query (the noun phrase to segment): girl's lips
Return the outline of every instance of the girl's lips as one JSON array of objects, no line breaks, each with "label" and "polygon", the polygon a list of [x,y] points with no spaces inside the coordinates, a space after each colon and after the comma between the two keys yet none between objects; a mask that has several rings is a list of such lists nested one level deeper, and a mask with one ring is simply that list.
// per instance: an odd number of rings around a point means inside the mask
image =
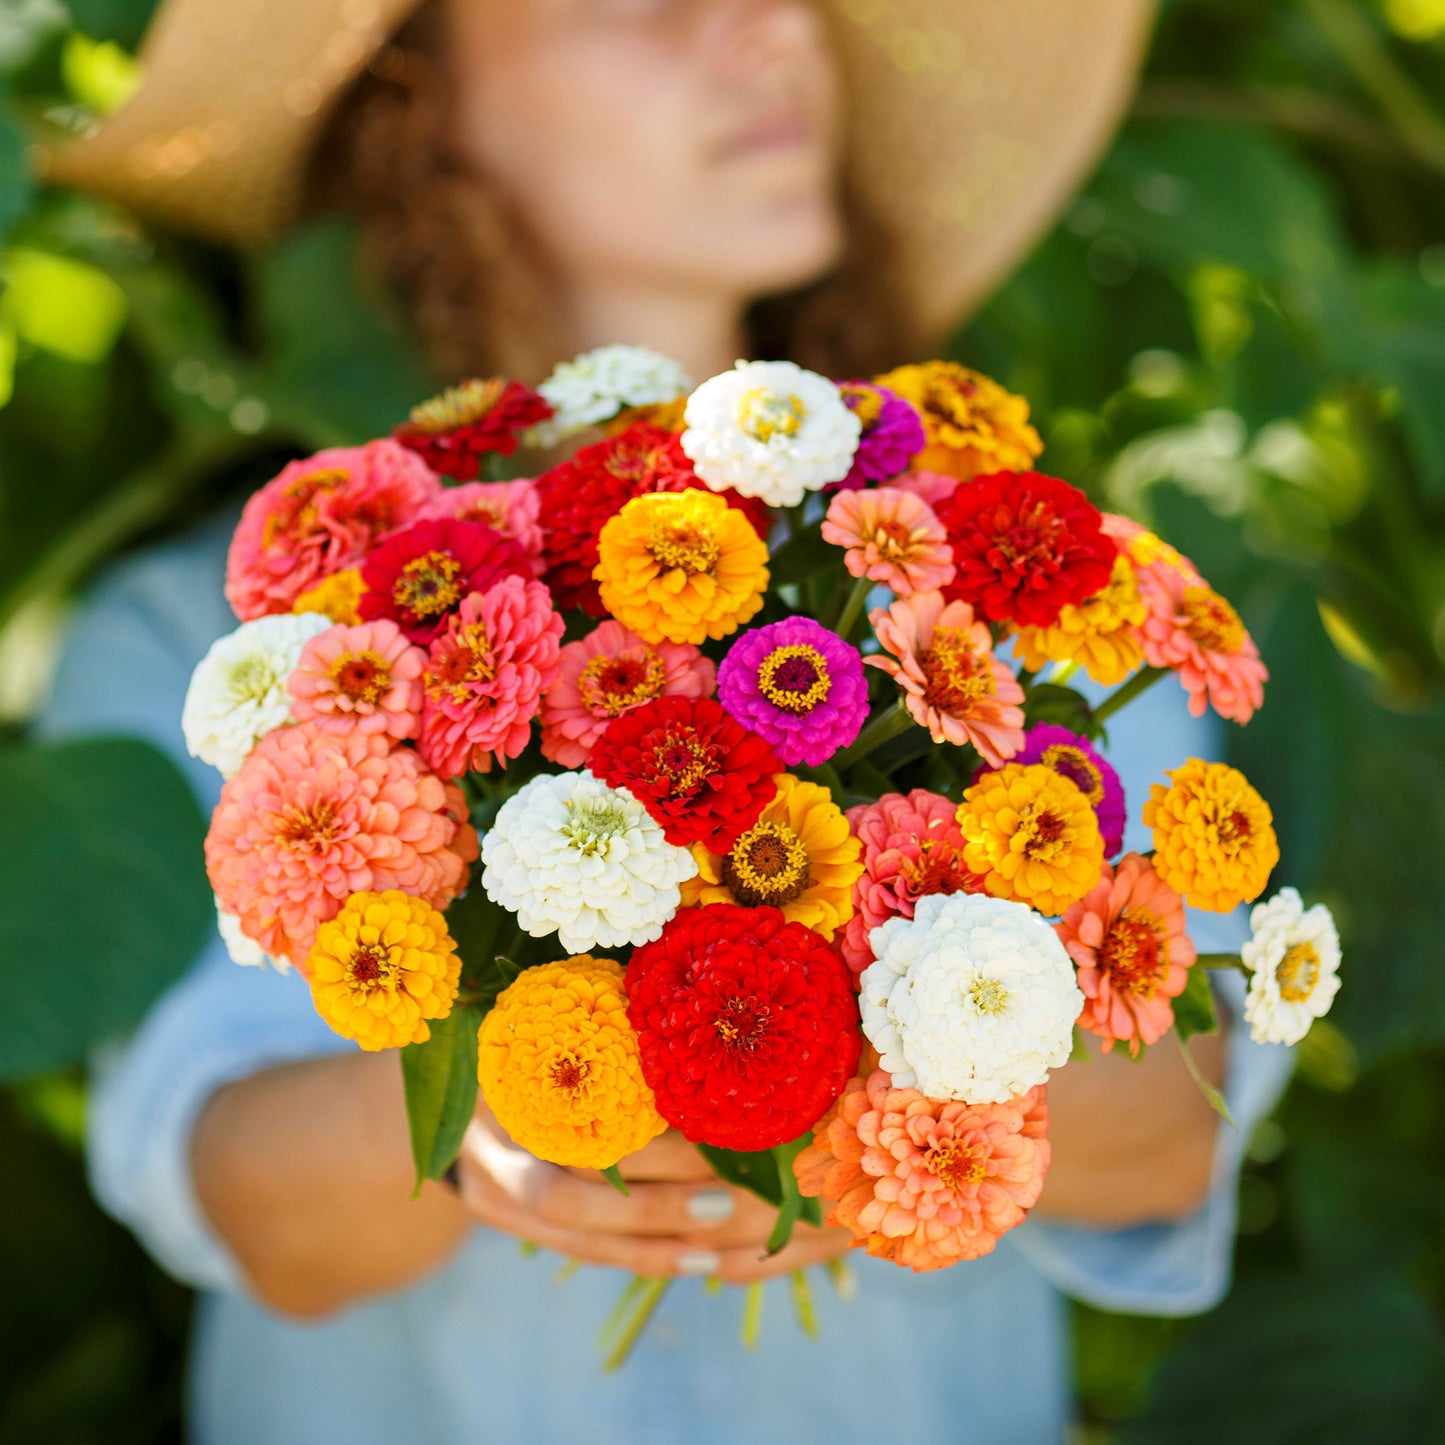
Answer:
[{"label": "girl's lips", "polygon": [[714,160],[727,161],[757,154],[798,149],[811,139],[811,129],[802,113],[791,107],[770,112],[731,134],[715,148]]}]

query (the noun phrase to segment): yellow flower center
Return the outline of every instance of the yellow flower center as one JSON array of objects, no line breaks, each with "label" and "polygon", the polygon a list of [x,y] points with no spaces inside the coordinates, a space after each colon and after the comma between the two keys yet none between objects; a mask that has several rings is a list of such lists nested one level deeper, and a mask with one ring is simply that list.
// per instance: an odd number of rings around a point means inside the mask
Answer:
[{"label": "yellow flower center", "polygon": [[858,419],[863,434],[875,425],[881,414],[883,404],[881,396],[871,388],[847,384],[843,384],[840,389],[846,403]]},{"label": "yellow flower center", "polygon": [[471,691],[471,684],[491,682],[495,676],[496,664],[489,638],[483,625],[478,622],[459,627],[454,638],[443,640],[440,646],[434,644],[435,650],[425,673],[425,685],[429,695],[439,698],[446,696],[457,702],[470,701],[479,706],[491,705],[491,699],[475,697]]},{"label": "yellow flower center", "polygon": [[958,426],[965,426],[975,422],[974,401],[980,390],[978,383],[969,377],[940,369],[931,374],[924,389],[922,403],[925,409]]},{"label": "yellow flower center", "polygon": [[706,523],[660,520],[653,522],[645,548],[660,567],[681,569],[689,575],[712,574],[722,551],[714,529]]},{"label": "yellow flower center", "polygon": [[819,651],[808,644],[779,646],[765,658],[759,669],[758,686],[765,698],[777,708],[796,714],[806,713],[825,700],[829,695],[831,683],[825,659]]},{"label": "yellow flower center", "polygon": [[775,436],[792,437],[799,432],[807,411],[797,395],[773,392],[766,387],[759,386],[747,390],[740,399],[738,409],[738,423],[742,430],[755,439],[764,443],[770,442]]},{"label": "yellow flower center", "polygon": [[1289,946],[1274,972],[1282,1000],[1291,1003],[1302,1003],[1310,997],[1318,981],[1320,970],[1320,958],[1313,944],[1305,940]]},{"label": "yellow flower center", "polygon": [[575,1096],[582,1088],[590,1072],[590,1066],[586,1060],[579,1059],[569,1052],[561,1055],[551,1062],[548,1072],[552,1086],[560,1091]]},{"label": "yellow flower center", "polygon": [[579,678],[578,691],[583,705],[595,716],[616,717],[637,705],[660,695],[665,682],[665,666],[658,654],[648,646],[639,650],[616,656],[601,655],[593,658],[586,664]]},{"label": "yellow flower center", "polygon": [[1101,772],[1082,750],[1072,745],[1058,744],[1047,748],[1039,761],[1076,784],[1091,804],[1096,805],[1102,800],[1104,790]]},{"label": "yellow flower center", "polygon": [[1008,1003],[1009,993],[1002,983],[993,979],[978,979],[969,990],[970,997],[976,1009],[981,1013],[988,1016],[995,1016],[1003,1012]]},{"label": "yellow flower center", "polygon": [[346,982],[355,989],[368,994],[378,990],[388,990],[394,988],[399,970],[393,958],[391,949],[381,945],[370,945],[362,943],[357,945],[346,965]]},{"label": "yellow flower center", "polygon": [[1185,617],[1185,629],[1191,638],[1206,650],[1229,653],[1238,652],[1244,643],[1247,633],[1237,613],[1231,604],[1211,588],[1202,586],[1189,586],[1184,589],[1182,606]]},{"label": "yellow flower center", "polygon": [[277,833],[279,838],[305,851],[324,851],[331,845],[337,822],[334,804],[324,798],[308,808],[294,805],[287,806],[280,812]]},{"label": "yellow flower center", "polygon": [[948,1138],[937,1142],[926,1151],[924,1158],[928,1169],[948,1188],[961,1189],[979,1185],[986,1175],[986,1161],[983,1146],[969,1144],[957,1138]]},{"label": "yellow flower center", "polygon": [[284,489],[266,520],[263,529],[262,548],[270,548],[280,533],[291,535],[308,532],[314,527],[318,514],[317,499],[349,481],[349,471],[339,468],[319,470],[299,477]]},{"label": "yellow flower center", "polygon": [[653,746],[651,756],[653,780],[667,782],[669,796],[675,797],[692,792],[706,779],[718,771],[718,747],[703,742],[691,731],[667,734]]},{"label": "yellow flower center", "polygon": [[740,837],[724,860],[721,871],[723,879],[738,903],[746,907],[765,905],[779,906],[798,897],[808,886],[808,853],[800,837],[787,824],[761,821]]},{"label": "yellow flower center", "polygon": [[1027,805],[1019,815],[1019,825],[1013,836],[1013,847],[1032,860],[1046,862],[1068,849],[1070,838],[1070,832],[1067,820],[1054,811],[1046,802],[1035,802]]},{"label": "yellow flower center", "polygon": [[449,552],[432,550],[411,560],[404,565],[394,585],[393,599],[397,606],[419,619],[434,617],[452,610],[461,599],[461,589],[456,580],[461,570],[460,564]]},{"label": "yellow flower center", "polygon": [[412,408],[410,418],[413,425],[426,432],[436,434],[447,432],[482,419],[496,404],[506,388],[505,378],[467,380]]},{"label": "yellow flower center", "polygon": [[259,701],[273,688],[278,680],[270,663],[264,656],[252,655],[241,659],[231,668],[228,678],[228,690],[236,702]]},{"label": "yellow flower center", "polygon": [[945,839],[926,838],[919,845],[918,860],[904,860],[899,868],[914,897],[972,891],[981,881],[975,873],[967,867],[961,850]]},{"label": "yellow flower center", "polygon": [[958,715],[970,712],[981,701],[995,695],[997,686],[991,657],[976,650],[966,630],[940,626],[934,632],[931,646],[919,656],[918,660],[925,679],[925,703],[941,713]]},{"label": "yellow flower center", "polygon": [[389,688],[391,675],[390,666],[380,654],[368,649],[360,652],[347,652],[338,657],[329,670],[329,676],[339,692],[354,701],[375,705]]},{"label": "yellow flower center", "polygon": [[723,1043],[731,1050],[751,1051],[758,1044],[766,1030],[770,1014],[768,1007],[759,1004],[753,996],[729,998],[713,1020],[714,1026]]},{"label": "yellow flower center", "polygon": [[1154,998],[1162,981],[1169,959],[1168,942],[1161,919],[1149,910],[1132,905],[1123,909],[1099,947],[1099,961],[1116,988],[1133,996],[1148,999]]},{"label": "yellow flower center", "polygon": [[884,561],[897,562],[907,559],[915,549],[915,535],[913,529],[896,520],[888,519],[879,522],[868,539]]},{"label": "yellow flower center", "polygon": [[569,816],[561,831],[576,850],[586,857],[606,852],[613,838],[626,829],[629,815],[620,799],[616,802],[606,798],[584,800],[569,800],[566,804]]},{"label": "yellow flower center", "polygon": [[1226,801],[1218,811],[1214,830],[1219,841],[1227,853],[1237,853],[1249,845],[1255,831],[1246,800],[1240,795]]}]

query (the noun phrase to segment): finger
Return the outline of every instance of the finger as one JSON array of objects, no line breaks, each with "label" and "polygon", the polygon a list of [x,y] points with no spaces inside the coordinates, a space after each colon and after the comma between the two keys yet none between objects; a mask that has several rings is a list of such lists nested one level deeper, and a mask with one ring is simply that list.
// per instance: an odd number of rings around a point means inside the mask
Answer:
[{"label": "finger", "polygon": [[772,1257],[761,1257],[762,1251],[743,1246],[721,1249],[717,1274],[725,1283],[741,1285],[771,1278],[822,1263],[846,1253],[853,1244],[853,1235],[845,1229],[820,1229],[799,1225],[785,1248]]},{"label": "finger", "polygon": [[532,1212],[548,1223],[566,1228],[609,1233],[653,1235],[707,1234],[729,1244],[762,1244],[771,1230],[777,1211],[743,1190],[727,1187],[713,1178],[711,1184],[632,1182],[625,1197],[605,1182],[593,1182],[564,1170],[548,1177],[531,1202]]}]

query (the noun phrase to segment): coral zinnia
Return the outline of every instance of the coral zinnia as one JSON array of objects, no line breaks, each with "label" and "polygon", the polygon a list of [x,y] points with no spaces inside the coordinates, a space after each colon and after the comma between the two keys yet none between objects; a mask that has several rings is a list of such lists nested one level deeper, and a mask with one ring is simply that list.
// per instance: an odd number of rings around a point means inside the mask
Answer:
[{"label": "coral zinnia", "polygon": [[336,917],[320,925],[305,968],[317,1012],[336,1033],[355,1040],[363,1050],[372,1051],[425,1042],[431,1036],[427,1020],[449,1016],[459,987],[460,962],[443,914],[424,900],[397,890],[352,893]]},{"label": "coral zinnia", "polygon": [[411,640],[425,646],[443,630],[464,599],[508,575],[531,576],[531,566],[518,544],[484,523],[444,518],[422,520],[388,538],[366,557],[361,570],[366,589],[357,606],[363,620],[391,617]]},{"label": "coral zinnia", "polygon": [[1080,604],[1103,589],[1110,578],[1118,546],[1103,532],[1101,515],[1079,490],[1058,479],[1031,471],[991,473],[959,487],[936,510],[950,537],[957,574],[944,595],[969,602],[990,620],[1045,627],[1055,625],[1065,604]]},{"label": "coral zinnia", "polygon": [[895,1088],[888,1072],[880,1068],[850,1080],[836,1104],[816,1127],[813,1141],[793,1160],[801,1194],[829,1201],[824,1223],[849,1228],[868,1253],[923,1273],[989,1254],[1003,1234],[1021,1222],[1040,1196],[1050,1160],[1045,1089],[1042,1085],[1006,1102],[974,1105],[929,1099],[915,1089]]},{"label": "coral zinnia", "polygon": [[998,770],[982,773],[964,793],[957,818],[967,841],[964,856],[968,866],[986,877],[986,890],[994,896],[1026,903],[1046,914],[1058,914],[1091,891],[1102,873],[1104,851],[1097,816],[1086,795],[1074,781],[1046,764],[1008,764]]},{"label": "coral zinnia", "polygon": [[556,675],[564,621],[552,608],[550,594],[542,583],[512,575],[466,597],[431,645],[423,679],[424,697],[418,746],[424,761],[444,779],[469,771],[489,772],[495,759],[502,767],[525,750],[540,696]]},{"label": "coral zinnia", "polygon": [[844,402],[859,419],[861,432],[851,469],[843,480],[826,488],[857,489],[892,478],[909,466],[912,460],[925,446],[926,436],[922,420],[912,405],[884,387],[866,381],[845,381],[838,384]]},{"label": "coral zinnia", "polygon": [[332,448],[287,465],[276,478],[249,497],[228,551],[225,595],[242,621],[292,609],[297,598],[335,572],[358,565],[379,539],[416,519],[439,489],[439,481],[422,460],[390,440],[378,440],[361,447]]},{"label": "coral zinnia", "polygon": [[333,627],[308,641],[288,681],[292,714],[299,721],[315,720],[323,730],[342,734],[353,729],[368,733],[386,733],[396,739],[415,737],[419,728],[422,699],[421,677],[427,653],[409,642],[390,618],[375,622]]},{"label": "coral zinnia", "polygon": [[472,482],[442,489],[434,501],[423,510],[423,518],[446,518],[483,523],[516,542],[529,559],[533,575],[540,577],[545,570],[539,496],[534,482],[527,478],[501,482]]},{"label": "coral zinnia", "polygon": [[380,734],[331,734],[310,721],[274,731],[262,739],[238,773],[224,785],[205,843],[208,876],[223,909],[240,917],[243,931],[271,955],[298,962],[306,958],[319,925],[335,916],[352,892],[399,889],[442,909],[466,887],[468,862],[477,857],[477,839],[461,791],[424,768],[416,752]]},{"label": "coral zinnia", "polygon": [[541,698],[542,756],[565,767],[577,767],[586,762],[594,745],[613,719],[652,699],[663,696],[710,697],[715,688],[716,665],[691,645],[668,642],[649,643],[610,619],[579,640],[562,647],[558,674]]},{"label": "coral zinnia", "polygon": [[677,493],[657,493],[634,498],[603,526],[598,542],[598,564],[595,571],[603,604],[616,620],[650,642],[700,643],[725,637],[760,611],[769,577],[767,549],[741,512],[729,507],[721,497],[700,488]]},{"label": "coral zinnia", "polygon": [[433,470],[463,482],[477,476],[480,458],[488,454],[510,455],[517,447],[520,432],[553,416],[551,403],[519,382],[501,377],[467,380],[412,408],[409,421],[394,428],[395,440],[422,457]]},{"label": "coral zinnia", "polygon": [[621,964],[583,954],[527,969],[501,993],[482,1024],[479,1036],[478,1077],[486,1103],[510,1138],[534,1155],[559,1165],[605,1170],[667,1130],[642,1073],[636,1036],[627,1016]]},{"label": "coral zinnia", "polygon": [[656,941],[635,950],[627,970],[628,1014],[638,1035],[643,1070],[662,1116],[690,1140],[736,1150],[763,1150],[790,1141],[812,1126],[837,1096],[857,1064],[861,1045],[856,1004],[849,974],[834,950],[813,932],[770,908],[719,905],[679,912]]},{"label": "coral zinnia", "polygon": [[1077,966],[1077,982],[1086,1000],[1077,1025],[1102,1038],[1105,1053],[1122,1040],[1136,1057],[1141,1044],[1153,1045],[1175,1022],[1170,1000],[1183,992],[1197,953],[1187,934],[1182,900],[1139,854],[1131,852],[1121,859],[1116,870],[1105,864],[1099,883],[1084,898],[1067,909],[1055,930]]},{"label": "coral zinnia", "polygon": [[1019,658],[1030,671],[1039,671],[1047,661],[1078,663],[1098,683],[1109,687],[1122,681],[1145,660],[1141,631],[1147,613],[1131,558],[1121,551],[1114,561],[1109,581],[1099,593],[1079,604],[1064,604],[1055,623],[1046,627],[1024,626],[1019,630],[1016,647]]},{"label": "coral zinnia", "polygon": [[1269,806],[1236,768],[1194,758],[1167,774],[1172,786],[1153,784],[1142,814],[1145,825],[1152,828],[1155,850],[1153,864],[1160,877],[1192,906],[1227,913],[1240,903],[1258,898],[1280,856]]},{"label": "coral zinnia", "polygon": [[1011,670],[993,655],[991,633],[966,602],[945,603],[941,592],[931,591],[916,594],[870,613],[870,621],[885,654],[866,657],[865,662],[888,673],[899,685],[906,708],[915,721],[927,728],[935,743],[972,744],[989,764],[1000,765],[1017,751],[1023,741],[1023,691]]},{"label": "coral zinnia", "polygon": [[886,586],[903,598],[921,591],[939,590],[952,581],[955,571],[948,535],[930,506],[914,493],[885,486],[875,490],[839,493],[831,502],[821,528],[822,539],[845,548],[844,563],[854,578],[867,577]]},{"label": "coral zinnia", "polygon": [[719,700],[733,717],[770,744],[784,763],[817,766],[855,740],[869,712],[867,685],[858,649],[808,617],[794,616],[747,632],[733,642],[718,671]]},{"label": "coral zinnia", "polygon": [[803,923],[828,939],[853,915],[852,888],[862,870],[859,841],[850,834],[847,821],[825,787],[778,773],[776,796],[765,806],[757,822],[741,835],[725,855],[712,852],[700,844],[692,847],[699,873],[681,885],[683,906],[729,901],[748,907],[766,905],[780,908],[788,920]]},{"label": "coral zinnia", "polygon": [[718,702],[706,698],[664,697],[641,704],[612,721],[589,755],[589,771],[612,787],[624,788],[643,803],[671,844],[686,847],[698,842],[717,854],[727,852],[741,834],[754,825],[766,804],[775,796],[778,761],[764,741],[739,725]]}]

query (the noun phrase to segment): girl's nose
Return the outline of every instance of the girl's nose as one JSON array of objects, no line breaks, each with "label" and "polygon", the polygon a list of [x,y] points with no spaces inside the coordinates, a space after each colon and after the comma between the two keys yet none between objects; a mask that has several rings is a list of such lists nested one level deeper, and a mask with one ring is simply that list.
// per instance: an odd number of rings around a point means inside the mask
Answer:
[{"label": "girl's nose", "polygon": [[702,40],[719,63],[733,74],[754,76],[774,66],[787,63],[824,45],[823,21],[813,0],[714,0]]}]

